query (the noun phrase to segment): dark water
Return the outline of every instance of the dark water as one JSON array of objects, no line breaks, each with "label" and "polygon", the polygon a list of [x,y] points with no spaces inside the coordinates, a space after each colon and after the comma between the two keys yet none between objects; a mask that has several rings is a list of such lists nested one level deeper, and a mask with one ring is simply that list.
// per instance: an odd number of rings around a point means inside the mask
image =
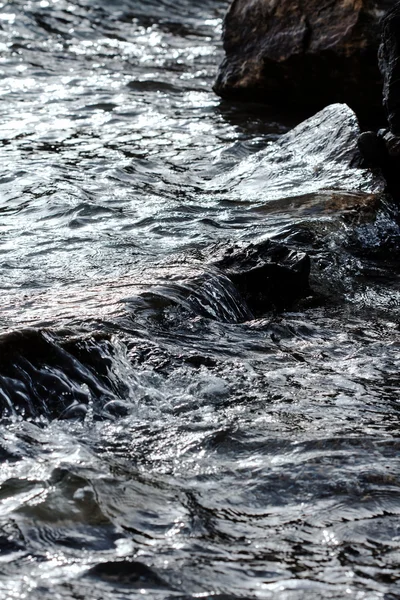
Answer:
[{"label": "dark water", "polygon": [[[398,228],[390,205],[362,215],[341,208],[359,197],[342,194],[335,210],[325,210],[329,192],[303,187],[283,171],[273,191],[255,178],[250,187],[235,185],[235,168],[293,126],[297,120],[251,107],[222,104],[210,89],[222,54],[219,41],[226,1],[17,0],[0,3],[1,142],[0,205],[0,324],[0,457],[0,597],[9,600],[116,600],[132,598],[239,598],[293,600],[331,599],[388,600],[400,598],[400,428]],[[209,266],[214,256],[235,243],[244,245],[272,238],[311,255],[311,284],[318,298],[283,312],[269,311],[255,317],[223,274]]]}]

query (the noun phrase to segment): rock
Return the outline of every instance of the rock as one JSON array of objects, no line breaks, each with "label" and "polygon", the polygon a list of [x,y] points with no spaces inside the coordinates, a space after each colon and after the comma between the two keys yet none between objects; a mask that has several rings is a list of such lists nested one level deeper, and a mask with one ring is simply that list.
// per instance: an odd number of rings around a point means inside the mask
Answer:
[{"label": "rock", "polygon": [[366,162],[367,166],[376,167],[376,166],[385,168],[388,160],[388,151],[383,138],[373,131],[366,131],[361,134],[358,139],[358,147],[362,156]]},{"label": "rock", "polygon": [[389,192],[398,205],[400,202],[400,179],[399,175],[400,171],[400,137],[387,130],[381,130],[378,135],[385,145],[386,151],[386,160],[382,168],[383,173],[387,183]]},{"label": "rock", "polygon": [[346,102],[359,113],[366,113],[374,109],[381,112],[381,91],[382,81],[377,62],[380,26],[379,21],[387,9],[393,6],[392,0],[284,0],[234,0],[225,18],[223,36],[223,41],[226,57],[220,67],[214,90],[221,97],[245,99],[278,106],[304,107],[317,110],[332,102]]},{"label": "rock", "polygon": [[[360,133],[358,122],[354,112],[345,104],[335,104],[327,107],[260,151],[244,160],[230,172],[214,179],[207,187],[217,190],[231,190],[232,198],[261,203],[272,210],[274,204],[281,215],[290,209],[298,215],[300,211],[326,211],[333,202],[333,210],[339,211],[339,197],[343,198],[343,209],[354,203],[372,202],[384,192],[386,183],[379,171],[374,171],[362,167],[362,159],[357,143]],[[300,199],[294,202],[294,198]]]},{"label": "rock", "polygon": [[[310,294],[308,279],[310,268],[309,258],[306,253],[275,241],[264,240],[251,243],[222,241],[204,248],[196,253],[196,258],[187,256],[184,263],[177,262],[173,265],[163,269],[163,282],[144,292],[130,304],[137,322],[141,314],[145,314],[147,328],[150,314],[154,323],[166,323],[169,328],[175,322],[180,328],[183,318],[185,322],[194,317],[201,317],[225,323],[239,323],[250,321],[255,317],[273,311],[286,309],[296,304],[298,300]],[[197,367],[201,363],[197,357],[186,360]],[[148,356],[145,363],[149,363]]]},{"label": "rock", "polygon": [[381,43],[379,49],[379,66],[383,76],[383,103],[386,111],[391,133],[395,136],[400,136],[400,2],[397,2],[385,16],[382,21],[382,26]]},{"label": "rock", "polygon": [[[400,180],[399,176],[400,168],[400,2],[397,2],[386,14],[382,19],[381,34],[381,40],[378,57],[379,65],[383,78],[383,103],[388,121],[389,129],[379,131],[374,141],[370,134],[368,143],[366,137],[362,137],[359,144],[362,154],[371,165],[375,164],[381,167],[388,186],[388,190],[396,202],[400,203]],[[373,145],[374,150],[370,151]]]},{"label": "rock", "polygon": [[87,574],[91,577],[105,581],[116,583],[120,585],[128,585],[133,589],[141,588],[154,589],[172,589],[170,585],[159,576],[155,569],[147,566],[143,563],[137,561],[125,560],[117,560],[100,563],[90,568]]},{"label": "rock", "polygon": [[84,418],[87,408],[92,400],[98,400],[98,413],[106,402],[113,398],[113,390],[110,389],[107,353],[112,351],[110,343],[106,335],[72,338],[59,337],[46,330],[27,329],[9,332],[0,336],[0,415],[18,415],[28,417],[44,416],[50,418]]},{"label": "rock", "polygon": [[387,184],[387,190],[396,202],[400,203],[400,181],[399,177],[400,165],[400,137],[396,136],[388,130],[380,130],[376,133],[371,131],[363,132],[359,137],[358,142],[358,146],[367,166],[380,168]]},{"label": "rock", "polygon": [[385,145],[386,150],[389,156],[394,159],[400,159],[400,137],[395,135],[391,131],[385,130],[379,130],[378,135],[383,141]]},{"label": "rock", "polygon": [[280,311],[291,307],[300,299],[311,294],[309,285],[310,263],[309,257],[306,253],[297,251],[280,244],[267,240],[260,243],[244,246],[238,245],[232,248],[219,260],[214,263],[230,279],[246,302],[253,315],[258,316],[264,314],[271,309]]}]

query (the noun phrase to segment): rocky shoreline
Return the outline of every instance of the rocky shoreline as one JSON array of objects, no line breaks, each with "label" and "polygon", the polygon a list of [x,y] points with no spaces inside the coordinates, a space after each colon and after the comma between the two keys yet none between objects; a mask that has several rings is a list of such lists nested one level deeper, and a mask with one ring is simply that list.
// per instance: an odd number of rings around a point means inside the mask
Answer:
[{"label": "rocky shoreline", "polygon": [[[303,3],[296,0],[287,0],[277,3],[272,0],[233,0],[225,19],[223,33],[223,43],[226,56],[220,67],[214,89],[222,98],[256,101],[272,106],[284,106],[289,109],[305,108],[311,113],[328,105],[338,103],[346,103],[363,123],[380,123],[379,130],[358,132],[358,145],[362,167],[369,169],[380,169],[387,184],[387,189],[397,203],[400,198],[400,188],[397,175],[400,164],[400,3],[392,0],[361,0],[349,3],[342,0]],[[323,135],[337,136],[333,127],[331,133],[324,131]],[[315,136],[320,135],[317,118]]]}]

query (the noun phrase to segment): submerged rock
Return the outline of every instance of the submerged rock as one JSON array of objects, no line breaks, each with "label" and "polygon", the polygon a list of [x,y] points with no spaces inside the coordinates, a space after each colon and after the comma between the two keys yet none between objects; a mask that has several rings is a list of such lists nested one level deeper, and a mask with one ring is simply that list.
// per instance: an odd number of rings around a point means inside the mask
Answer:
[{"label": "submerged rock", "polygon": [[381,110],[381,97],[382,81],[377,62],[377,55],[379,40],[379,21],[387,9],[393,5],[393,0],[310,0],[306,2],[294,0],[234,0],[225,18],[223,40],[226,56],[220,67],[214,90],[219,96],[242,98],[274,105],[301,106],[317,109],[333,102],[346,102],[356,110],[365,113],[372,109]]},{"label": "submerged rock", "polygon": [[0,336],[0,415],[22,415],[26,417],[36,417],[40,415],[51,418],[84,418],[91,400],[99,399],[99,410],[108,401],[113,398],[108,369],[110,364],[112,348],[106,335],[93,335],[87,338],[58,337],[45,330],[26,329],[6,333]]},{"label": "submerged rock", "polygon": [[383,103],[388,121],[389,129],[381,130],[377,132],[366,132],[360,135],[359,144],[361,152],[367,163],[372,166],[379,166],[382,170],[388,184],[388,188],[395,201],[400,202],[400,183],[399,179],[400,159],[400,2],[397,2],[393,8],[382,18],[382,28],[381,43],[379,49],[379,65],[383,78]]},{"label": "submerged rock", "polygon": [[346,104],[335,104],[327,107],[257,153],[244,160],[230,172],[215,179],[210,185],[211,189],[227,189],[244,200],[272,204],[277,203],[282,212],[286,199],[303,198],[295,206],[296,211],[303,210],[326,210],[334,199],[333,210],[338,211],[340,203],[339,195],[343,195],[343,208],[350,202],[364,204],[374,203],[384,191],[386,184],[379,171],[375,171],[362,167],[362,159],[357,142],[361,131],[354,113]]},{"label": "submerged rock", "polygon": [[264,314],[269,310],[283,310],[291,307],[300,299],[310,294],[309,280],[310,268],[310,259],[306,253],[297,251],[280,244],[267,240],[261,243],[242,246],[238,245],[230,249],[221,259],[216,261],[215,265],[226,274],[240,293],[251,311],[256,316]]},{"label": "submerged rock", "polygon": [[152,589],[171,589],[169,585],[157,574],[156,570],[147,566],[143,563],[137,561],[123,560],[118,560],[114,562],[111,561],[100,563],[94,566],[88,571],[88,575],[94,578],[130,586],[134,589],[146,587]]},{"label": "submerged rock", "polygon": [[358,143],[361,153],[366,163],[371,166],[377,166],[381,168],[388,185],[388,189],[394,199],[398,202],[400,201],[400,183],[399,179],[400,159],[400,2],[398,2],[387,13],[382,20],[381,43],[379,49],[379,65],[383,78],[383,105],[385,109],[389,128],[379,130],[378,132],[370,131],[362,133],[359,138]]}]

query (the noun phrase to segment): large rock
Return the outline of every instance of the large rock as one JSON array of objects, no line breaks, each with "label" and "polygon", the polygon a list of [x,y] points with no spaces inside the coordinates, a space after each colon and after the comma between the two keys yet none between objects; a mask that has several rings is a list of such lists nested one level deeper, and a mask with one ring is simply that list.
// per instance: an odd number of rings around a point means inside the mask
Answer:
[{"label": "large rock", "polygon": [[185,255],[185,262],[170,266],[164,274],[165,280],[159,285],[155,285],[136,298],[130,300],[130,307],[135,313],[136,320],[139,313],[158,313],[157,321],[163,320],[173,306],[193,314],[221,322],[232,323],[246,322],[271,311],[281,311],[296,306],[299,301],[311,295],[309,284],[310,262],[308,253],[269,239],[262,241],[258,240],[252,243],[241,241],[235,243],[221,242],[197,251],[193,262]]},{"label": "large rock", "polygon": [[400,2],[397,2],[387,13],[382,20],[381,29],[381,43],[379,49],[379,65],[383,78],[383,103],[388,121],[389,129],[381,129],[376,133],[372,131],[364,132],[359,139],[359,148],[367,164],[371,166],[380,166],[388,184],[388,189],[394,199],[400,203],[400,180],[399,176],[400,164]]},{"label": "large rock", "polygon": [[381,108],[382,79],[378,67],[377,56],[381,16],[395,4],[392,0],[291,0],[234,0],[225,19],[223,40],[226,57],[220,68],[214,90],[222,97],[234,97],[262,102],[273,105],[286,105],[318,109],[332,102],[345,102],[359,113]]},{"label": "large rock", "polygon": [[26,329],[13,331],[0,335],[0,416],[21,415],[29,418],[43,416],[50,418],[84,418],[92,401],[96,401],[95,414],[100,413],[105,405],[116,398],[110,385],[109,371],[113,350],[107,334],[96,334],[74,338],[54,335],[50,331],[34,329]]},{"label": "large rock", "polygon": [[262,204],[265,207],[275,205],[280,214],[289,211],[299,215],[300,211],[316,212],[329,210],[329,206],[337,214],[343,209],[354,203],[362,205],[379,199],[385,189],[386,183],[380,173],[363,167],[361,155],[357,143],[360,133],[358,122],[354,113],[346,104],[335,104],[327,107],[260,151],[244,160],[229,172],[214,179],[207,187],[212,190],[224,190],[231,193],[233,198]]},{"label": "large rock", "polygon": [[400,136],[400,2],[399,1],[385,16],[382,22],[382,33],[381,44],[379,50],[379,65],[384,79],[383,96],[383,103],[386,110],[390,129],[392,134],[396,136]]}]

